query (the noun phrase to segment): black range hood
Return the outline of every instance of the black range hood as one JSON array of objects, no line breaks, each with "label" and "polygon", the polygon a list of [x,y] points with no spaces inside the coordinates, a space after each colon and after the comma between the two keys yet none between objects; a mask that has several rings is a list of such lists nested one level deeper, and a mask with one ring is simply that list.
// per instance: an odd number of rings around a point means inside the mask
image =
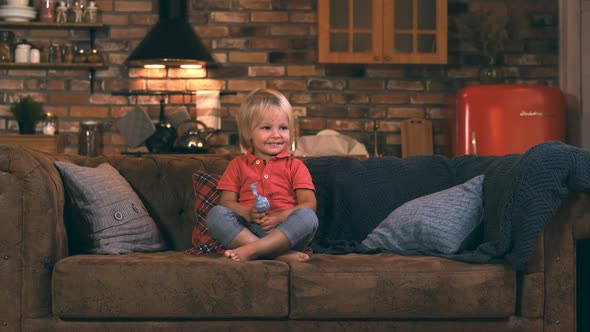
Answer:
[{"label": "black range hood", "polygon": [[213,59],[187,20],[187,11],[186,0],[159,0],[159,18],[157,22],[127,59],[126,64],[130,67],[145,67],[149,68],[176,67],[204,67],[209,63],[214,63]]}]

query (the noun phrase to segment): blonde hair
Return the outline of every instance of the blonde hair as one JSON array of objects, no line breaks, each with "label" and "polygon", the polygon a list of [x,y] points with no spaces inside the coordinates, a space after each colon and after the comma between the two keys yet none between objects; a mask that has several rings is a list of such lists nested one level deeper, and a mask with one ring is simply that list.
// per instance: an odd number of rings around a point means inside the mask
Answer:
[{"label": "blonde hair", "polygon": [[284,95],[275,90],[269,89],[256,89],[247,96],[240,107],[238,119],[238,127],[241,147],[247,150],[252,148],[251,138],[254,127],[261,122],[266,112],[278,112],[287,115],[290,135],[290,141],[288,145],[290,151],[294,138],[294,119],[291,105]]}]

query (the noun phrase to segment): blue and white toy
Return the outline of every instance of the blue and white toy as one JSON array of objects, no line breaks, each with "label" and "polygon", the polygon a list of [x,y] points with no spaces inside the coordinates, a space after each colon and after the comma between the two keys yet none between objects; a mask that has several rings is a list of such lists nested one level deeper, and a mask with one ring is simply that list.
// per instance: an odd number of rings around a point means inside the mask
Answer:
[{"label": "blue and white toy", "polygon": [[267,198],[259,194],[256,188],[256,186],[257,182],[255,182],[251,184],[251,188],[252,192],[255,197],[255,202],[254,207],[256,211],[261,213],[265,212],[270,208],[270,204]]}]

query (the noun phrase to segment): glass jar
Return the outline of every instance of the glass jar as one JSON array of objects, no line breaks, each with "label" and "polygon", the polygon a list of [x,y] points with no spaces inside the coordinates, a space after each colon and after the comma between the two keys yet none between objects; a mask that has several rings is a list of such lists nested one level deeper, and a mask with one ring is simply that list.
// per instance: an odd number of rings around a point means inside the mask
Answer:
[{"label": "glass jar", "polygon": [[0,31],[0,62],[13,62],[12,49],[14,42],[15,34],[11,31]]},{"label": "glass jar", "polygon": [[44,135],[56,135],[58,132],[58,119],[56,115],[50,112],[46,113],[43,119],[42,126],[42,130]]},{"label": "glass jar", "polygon": [[102,124],[97,121],[85,121],[80,123],[80,127],[78,139],[78,151],[79,155],[86,156],[99,156],[102,152]]},{"label": "glass jar", "polygon": [[14,53],[14,59],[16,63],[28,63],[29,61],[29,55],[32,45],[29,43],[24,39],[22,39],[18,44],[17,42]]},{"label": "glass jar", "polygon": [[39,2],[39,17],[41,22],[50,23],[55,21],[55,16],[56,4],[55,0],[42,0],[40,1]]},{"label": "glass jar", "polygon": [[68,44],[63,45],[62,50],[62,58],[64,63],[73,63],[74,61],[74,49],[73,45],[68,43]]}]

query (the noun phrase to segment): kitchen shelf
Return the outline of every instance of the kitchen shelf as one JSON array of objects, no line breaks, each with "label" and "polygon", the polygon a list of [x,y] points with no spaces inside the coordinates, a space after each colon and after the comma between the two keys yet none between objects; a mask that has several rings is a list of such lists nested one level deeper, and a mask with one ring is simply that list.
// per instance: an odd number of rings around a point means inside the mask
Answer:
[{"label": "kitchen shelf", "polygon": [[0,28],[11,28],[18,29],[16,28],[27,29],[41,28],[62,29],[101,29],[106,26],[102,23],[57,23],[35,22],[18,22],[4,21],[0,21]]},{"label": "kitchen shelf", "polygon": [[[95,36],[96,30],[105,28],[104,23],[78,23],[36,22],[22,22],[0,21],[0,28],[9,29],[39,29],[72,30],[89,30],[90,49],[95,49]],[[90,93],[94,93],[94,82],[97,69],[106,69],[109,67],[104,63],[61,63],[57,64],[51,63],[0,63],[0,69],[30,69],[34,70],[43,69],[81,69],[88,70],[90,83]]]},{"label": "kitchen shelf", "polygon": [[105,69],[109,67],[103,63],[60,63],[56,64],[52,63],[4,63],[0,62],[0,68],[11,69]]}]

